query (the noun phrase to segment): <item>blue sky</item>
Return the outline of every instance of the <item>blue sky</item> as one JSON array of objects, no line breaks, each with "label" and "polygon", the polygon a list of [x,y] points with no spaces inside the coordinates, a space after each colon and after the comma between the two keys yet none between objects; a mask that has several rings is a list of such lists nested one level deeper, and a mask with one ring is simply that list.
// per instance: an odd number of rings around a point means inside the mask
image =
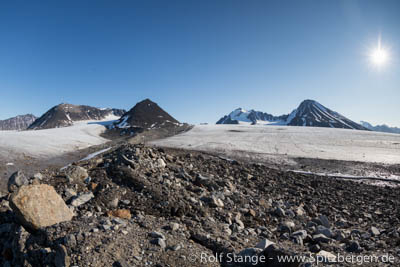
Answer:
[{"label": "blue sky", "polygon": [[[125,1],[80,0],[60,1],[17,1],[0,1],[0,119],[26,113],[40,115],[52,106],[62,102],[129,109],[137,102],[145,98],[150,98],[179,120],[192,123],[214,122],[237,107],[252,108],[278,115],[291,112],[303,99],[314,99],[351,119],[400,126],[400,1],[394,0],[367,1],[340,0],[294,1],[279,0],[273,1],[233,0],[171,1],[167,0]],[[368,60],[369,50],[376,45],[380,35],[383,45],[390,48],[390,62],[380,70],[371,66]]]}]

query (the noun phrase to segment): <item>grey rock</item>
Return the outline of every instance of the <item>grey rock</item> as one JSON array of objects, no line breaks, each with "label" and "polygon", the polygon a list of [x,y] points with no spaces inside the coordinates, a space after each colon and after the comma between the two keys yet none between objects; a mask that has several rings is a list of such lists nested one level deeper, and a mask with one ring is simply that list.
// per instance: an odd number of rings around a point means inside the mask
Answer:
[{"label": "grey rock", "polygon": [[313,244],[315,245],[312,245],[309,249],[311,252],[316,253],[320,251],[321,249],[321,247],[317,244]]},{"label": "grey rock", "polygon": [[164,160],[162,159],[158,159],[157,162],[157,166],[160,168],[165,168],[166,166],[166,164]]},{"label": "grey rock", "polygon": [[349,243],[346,249],[349,252],[361,252],[362,250],[361,246],[359,245],[358,241],[353,241]]},{"label": "grey rock", "polygon": [[170,229],[173,231],[177,231],[180,227],[181,226],[177,223],[173,222],[170,224]]},{"label": "grey rock", "polygon": [[380,231],[375,227],[373,225],[370,229],[370,232],[372,236],[379,236],[381,234]]},{"label": "grey rock", "polygon": [[105,224],[101,226],[103,229],[103,230],[107,231],[111,229],[111,226],[106,224]]},{"label": "grey rock", "polygon": [[70,182],[83,182],[88,176],[87,170],[85,168],[78,166],[70,166],[65,170],[65,174]]},{"label": "grey rock", "polygon": [[129,205],[130,203],[130,201],[128,200],[121,200],[122,203],[126,205]]},{"label": "grey rock", "polygon": [[282,232],[291,232],[292,230],[295,226],[295,224],[291,221],[285,221],[281,223],[279,227],[279,231]]},{"label": "grey rock", "polygon": [[181,245],[178,244],[171,247],[172,252],[173,251],[177,251],[181,249],[182,248]]},{"label": "grey rock", "polygon": [[333,235],[332,231],[324,226],[323,225],[319,225],[316,230],[315,233],[316,234],[322,234],[326,236],[327,237],[331,238]]},{"label": "grey rock", "polygon": [[117,197],[113,199],[108,203],[110,204],[108,204],[110,208],[117,208],[118,206],[119,200]]},{"label": "grey rock", "polygon": [[157,245],[163,249],[167,248],[166,247],[165,239],[161,238],[157,238],[151,241],[152,244]]},{"label": "grey rock", "polygon": [[92,192],[89,192],[81,194],[80,195],[76,197],[71,201],[71,205],[75,207],[77,207],[86,203],[91,200],[94,196]]},{"label": "grey rock", "polygon": [[316,234],[318,235],[313,235],[313,239],[317,242],[322,243],[328,243],[332,241],[333,240],[329,238],[322,234]]},{"label": "grey rock", "polygon": [[71,234],[70,234],[64,237],[64,244],[68,247],[74,247],[78,244],[77,243],[75,235]]},{"label": "grey rock", "polygon": [[8,182],[8,191],[10,192],[14,192],[20,187],[24,185],[28,185],[29,183],[29,181],[25,175],[22,171],[18,171],[14,173],[13,173],[9,179]]},{"label": "grey rock", "polygon": [[164,235],[161,233],[156,231],[152,231],[154,232],[149,233],[149,236],[153,238],[158,238],[166,240],[164,239],[166,239]]},{"label": "grey rock", "polygon": [[286,214],[286,213],[282,208],[278,207],[277,207],[274,212],[274,214],[280,217],[284,217]]},{"label": "grey rock", "polygon": [[328,217],[324,215],[321,215],[318,217],[322,225],[326,227],[326,228],[330,228],[331,227]]},{"label": "grey rock", "polygon": [[306,238],[308,234],[307,235],[307,231],[303,230],[298,230],[300,231],[293,232],[291,236],[293,237],[298,236],[299,236],[303,239],[304,239]]},{"label": "grey rock", "polygon": [[256,248],[264,250],[265,249],[269,247],[269,246],[274,244],[275,243],[267,239],[264,239],[260,241],[255,247]]},{"label": "grey rock", "polygon": [[222,207],[220,208],[224,207],[224,205],[223,201],[215,196],[210,196],[212,197],[202,197],[201,200],[209,204],[210,207]]},{"label": "grey rock", "polygon": [[124,226],[128,225],[127,224],[126,220],[116,217],[114,217],[112,221],[117,224],[119,224]]},{"label": "grey rock", "polygon": [[77,195],[76,191],[70,188],[66,188],[68,189],[65,189],[64,194],[67,200],[71,199],[73,197],[77,196]]},{"label": "grey rock", "polygon": [[40,173],[35,173],[33,176],[33,178],[40,180],[44,179],[43,178],[43,175],[39,172]]},{"label": "grey rock", "polygon": [[67,249],[62,245],[58,245],[56,249],[55,258],[55,266],[58,267],[69,267],[70,265],[70,258],[68,254]]}]

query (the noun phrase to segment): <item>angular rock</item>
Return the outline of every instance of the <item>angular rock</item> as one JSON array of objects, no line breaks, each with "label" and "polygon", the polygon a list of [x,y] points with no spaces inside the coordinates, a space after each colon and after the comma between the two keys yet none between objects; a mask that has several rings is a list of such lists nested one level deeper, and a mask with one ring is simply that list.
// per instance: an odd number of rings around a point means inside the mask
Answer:
[{"label": "angular rock", "polygon": [[78,166],[70,166],[65,170],[65,174],[70,182],[82,182],[89,176],[86,169],[82,167]]},{"label": "angular rock", "polygon": [[69,267],[70,265],[70,258],[68,254],[67,249],[62,245],[58,245],[56,249],[55,258],[55,266],[58,267]]},{"label": "angular rock", "polygon": [[10,205],[23,225],[33,229],[37,229],[53,225],[65,221],[70,221],[74,215],[63,200],[57,193],[52,186],[43,184],[41,185],[34,185],[22,186],[17,193],[13,194],[11,197]]},{"label": "angular rock", "polygon": [[163,159],[158,159],[157,162],[157,166],[160,168],[165,168],[166,166],[166,164]]},{"label": "angular rock", "polygon": [[76,197],[71,201],[71,205],[75,207],[77,207],[86,203],[91,200],[94,196],[92,192],[89,192],[81,194],[80,195]]},{"label": "angular rock", "polygon": [[163,249],[167,248],[166,247],[165,239],[159,238],[157,238],[151,241],[152,244],[160,246]]},{"label": "angular rock", "polygon": [[165,239],[165,236],[161,233],[156,231],[152,231],[154,232],[149,233],[149,236],[153,238],[158,238]]},{"label": "angular rock", "polygon": [[328,243],[333,240],[329,238],[322,234],[316,234],[318,235],[314,235],[313,238],[316,242],[323,243]]},{"label": "angular rock", "polygon": [[307,236],[308,235],[306,230],[298,230],[300,231],[293,232],[292,235],[293,237],[298,236],[299,236],[303,239],[305,239]]},{"label": "angular rock", "polygon": [[177,223],[173,222],[170,224],[170,229],[173,231],[177,231],[180,227],[181,226]]},{"label": "angular rock", "polygon": [[380,231],[375,227],[373,225],[370,229],[370,232],[372,236],[379,236],[380,235]]},{"label": "angular rock", "polygon": [[329,228],[331,227],[328,217],[324,215],[320,215],[318,218],[321,223],[321,225],[326,226],[324,227]]},{"label": "angular rock", "polygon": [[205,197],[201,198],[201,200],[207,203],[212,207],[222,207],[223,209],[224,205],[224,204],[222,200],[214,196],[210,197]]},{"label": "angular rock", "polygon": [[277,207],[274,212],[274,214],[280,217],[282,217],[286,216],[286,214],[284,210],[282,208],[278,207]]},{"label": "angular rock", "polygon": [[43,178],[43,175],[39,172],[40,173],[35,173],[33,176],[33,178],[40,180],[44,179]]},{"label": "angular rock", "polygon": [[322,234],[326,236],[327,237],[331,238],[333,236],[333,232],[329,229],[324,226],[320,225],[319,225],[316,230],[316,234]]},{"label": "angular rock", "polygon": [[349,243],[346,249],[349,252],[355,252],[357,253],[362,251],[362,249],[359,243],[357,242],[359,241],[353,241]]},{"label": "angular rock", "polygon": [[209,177],[205,177],[200,174],[198,174],[194,182],[197,186],[202,186],[208,188],[210,190],[214,190],[218,188],[217,184],[210,178]]},{"label": "angular rock", "polygon": [[264,239],[260,241],[255,247],[256,248],[264,250],[265,249],[269,247],[269,246],[274,244],[275,243],[267,239]]},{"label": "angular rock", "polygon": [[285,221],[281,223],[279,227],[280,232],[291,232],[291,231],[295,226],[295,224],[291,221]]},{"label": "angular rock", "polygon": [[22,171],[18,171],[14,173],[13,173],[9,179],[8,182],[8,191],[11,192],[15,192],[19,187],[29,184],[29,181],[25,175]]}]

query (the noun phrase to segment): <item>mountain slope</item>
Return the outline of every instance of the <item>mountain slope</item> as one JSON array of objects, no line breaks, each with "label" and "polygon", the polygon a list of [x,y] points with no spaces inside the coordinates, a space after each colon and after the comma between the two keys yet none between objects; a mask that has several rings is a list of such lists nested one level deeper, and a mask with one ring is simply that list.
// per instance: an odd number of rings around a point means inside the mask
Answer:
[{"label": "mountain slope", "polygon": [[174,125],[179,125],[179,122],[156,104],[149,99],[145,99],[135,105],[132,109],[127,112],[113,125],[117,128],[131,128],[129,127],[146,128],[144,129],[153,128]]},{"label": "mountain slope", "polygon": [[368,129],[359,124],[354,122],[340,114],[325,107],[316,101],[312,100],[304,100],[299,106],[288,115],[275,116],[270,114],[252,110],[248,111],[239,108],[217,121],[217,124],[237,124],[241,123],[248,124],[281,125],[296,126],[306,126],[323,127],[340,128],[351,129],[366,130]]},{"label": "mountain slope", "polygon": [[102,120],[111,115],[115,116],[119,116],[125,111],[118,109],[102,109],[94,107],[83,105],[59,104],[48,111],[30,125],[27,129],[44,129],[64,127],[69,126],[73,124],[73,122],[87,120]]},{"label": "mountain slope", "polygon": [[329,109],[325,107],[316,101],[312,100],[305,100],[300,104],[298,108],[293,111],[289,116],[287,121],[287,125],[294,126],[308,126],[321,127],[342,128],[349,129],[366,130],[366,128],[336,112]]},{"label": "mountain slope", "polygon": [[0,130],[24,130],[28,128],[28,126],[32,124],[37,118],[37,117],[31,114],[28,114],[24,115],[20,115],[4,120],[0,120]]},{"label": "mountain slope", "polygon": [[369,129],[369,130],[381,132],[392,133],[400,134],[400,128],[396,127],[391,127],[387,125],[383,124],[384,125],[378,125],[374,126],[367,122],[363,121],[360,122],[362,126]]}]

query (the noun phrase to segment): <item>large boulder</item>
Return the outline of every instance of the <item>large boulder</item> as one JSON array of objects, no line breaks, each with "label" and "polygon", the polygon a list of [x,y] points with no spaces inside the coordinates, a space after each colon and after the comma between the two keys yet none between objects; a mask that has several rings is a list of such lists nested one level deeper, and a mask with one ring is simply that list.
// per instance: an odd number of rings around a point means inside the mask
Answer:
[{"label": "large boulder", "polygon": [[39,185],[33,185],[23,186],[15,193],[11,197],[10,206],[15,213],[22,224],[27,227],[35,230],[40,228],[50,226],[65,221],[70,221],[73,216],[73,212],[68,207],[52,186],[43,184]]},{"label": "large boulder", "polygon": [[29,180],[28,179],[22,171],[18,171],[14,173],[13,173],[9,179],[8,182],[8,191],[10,192],[14,192],[21,186],[29,184]]}]

